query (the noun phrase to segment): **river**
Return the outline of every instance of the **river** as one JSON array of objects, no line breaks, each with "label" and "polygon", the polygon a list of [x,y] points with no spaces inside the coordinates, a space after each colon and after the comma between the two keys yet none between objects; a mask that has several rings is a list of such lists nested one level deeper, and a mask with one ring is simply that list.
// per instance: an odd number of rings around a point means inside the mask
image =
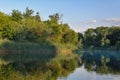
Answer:
[{"label": "river", "polygon": [[[120,51],[83,51],[85,52],[81,52],[81,54],[77,55],[76,54],[64,55],[55,56],[50,54],[46,54],[32,53],[34,52],[28,53],[6,53],[0,54],[0,80],[120,80]],[[80,61],[77,60],[80,59]],[[81,63],[78,62],[82,61],[81,62]]]},{"label": "river", "polygon": [[56,80],[120,80],[120,75],[108,74],[99,74],[94,71],[90,71],[90,72],[85,69],[83,65],[82,67],[77,68],[73,71],[74,72],[70,74],[66,77],[58,77],[58,79]]},{"label": "river", "polygon": [[94,52],[84,52],[83,55],[82,60],[83,58],[83,64],[79,67],[77,68],[71,73],[67,76],[65,77],[58,77],[58,79],[56,80],[120,80],[120,52],[114,51],[96,51]]}]

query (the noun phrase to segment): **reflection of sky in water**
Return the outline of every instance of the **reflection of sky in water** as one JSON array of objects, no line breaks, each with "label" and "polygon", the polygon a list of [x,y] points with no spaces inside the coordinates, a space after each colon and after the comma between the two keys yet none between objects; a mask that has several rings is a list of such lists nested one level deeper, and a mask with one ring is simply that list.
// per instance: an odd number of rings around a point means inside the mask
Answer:
[{"label": "reflection of sky in water", "polygon": [[83,66],[79,68],[75,68],[77,69],[67,77],[63,78],[65,77],[57,79],[58,80],[120,80],[120,75],[113,75],[109,74],[105,75],[104,73],[104,75],[98,74],[95,72],[88,72],[85,68],[84,70],[84,66]]}]

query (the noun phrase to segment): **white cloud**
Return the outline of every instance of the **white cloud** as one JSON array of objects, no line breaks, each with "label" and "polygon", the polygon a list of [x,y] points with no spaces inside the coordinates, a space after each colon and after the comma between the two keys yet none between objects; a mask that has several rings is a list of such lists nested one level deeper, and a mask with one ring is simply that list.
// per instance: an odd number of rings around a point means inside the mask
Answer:
[{"label": "white cloud", "polygon": [[81,24],[88,25],[88,24],[92,24],[97,22],[97,20],[93,19],[94,20],[85,21],[81,22]]},{"label": "white cloud", "polygon": [[[89,20],[80,22],[80,27],[78,27],[77,29],[73,29],[77,32],[83,32],[87,30],[88,28],[94,28],[94,24],[95,26],[97,22],[97,20],[93,19],[94,20]],[[90,27],[90,26],[91,26],[92,27]]]},{"label": "white cloud", "polygon": [[96,23],[98,21],[94,20],[89,21],[92,23]]},{"label": "white cloud", "polygon": [[115,22],[120,23],[120,18],[108,18],[103,21],[110,22]]}]

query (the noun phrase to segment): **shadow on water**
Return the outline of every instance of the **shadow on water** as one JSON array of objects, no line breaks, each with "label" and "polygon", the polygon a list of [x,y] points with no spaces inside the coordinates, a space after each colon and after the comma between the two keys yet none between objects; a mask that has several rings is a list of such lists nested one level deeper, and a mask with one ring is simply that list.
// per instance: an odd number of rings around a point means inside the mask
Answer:
[{"label": "shadow on water", "polygon": [[[56,47],[54,45],[48,44],[38,44],[40,45],[34,44],[24,44],[7,43],[3,44],[3,50],[0,51],[0,80],[33,80],[56,80],[58,76],[66,76],[77,67],[78,67],[78,61],[76,57],[76,55],[68,54],[70,55],[64,55],[66,56],[61,55],[57,56],[56,53]],[[13,50],[14,49],[16,50]]]},{"label": "shadow on water", "polygon": [[40,69],[44,71],[46,65],[45,63],[49,61],[55,57],[56,48],[52,45],[47,43],[48,44],[33,44],[29,43],[25,44],[19,43],[6,43],[2,44],[2,50],[0,50],[0,68],[1,66],[0,72],[3,72],[3,75],[6,77],[5,75],[12,71],[17,71],[23,74],[23,75],[34,72],[35,71],[38,69]]},{"label": "shadow on water", "polygon": [[82,55],[82,60],[85,67],[88,71],[94,71],[98,73],[105,74],[109,74],[107,73],[114,74],[120,74],[120,52],[118,51],[96,51],[92,52],[84,52],[83,57]]},{"label": "shadow on water", "polygon": [[27,62],[28,61],[36,61],[34,60],[42,61],[46,61],[52,58],[54,58],[56,54],[55,55],[56,50],[55,46],[49,43],[43,44],[26,43],[11,43],[7,42],[3,44],[2,45],[2,49],[0,51],[0,56],[1,54],[0,59],[6,61],[10,62],[8,61],[12,62],[23,61]]}]

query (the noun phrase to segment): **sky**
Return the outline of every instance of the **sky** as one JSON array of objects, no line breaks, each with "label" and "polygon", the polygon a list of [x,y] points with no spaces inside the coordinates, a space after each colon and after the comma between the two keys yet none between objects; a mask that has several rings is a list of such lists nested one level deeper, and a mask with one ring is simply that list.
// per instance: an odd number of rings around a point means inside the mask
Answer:
[{"label": "sky", "polygon": [[78,32],[82,32],[88,29],[89,28],[95,28],[101,26],[107,26],[120,25],[120,0],[1,0],[0,3],[0,11],[6,13],[6,14],[10,14],[14,8],[15,9],[20,10],[22,12],[24,12],[26,7],[30,7],[29,8],[34,10],[35,12],[39,12],[42,19],[43,20],[47,20],[49,15],[51,15],[57,13],[63,14],[63,18],[62,16],[61,21],[64,23],[68,23],[70,25],[70,29],[71,28]]}]

